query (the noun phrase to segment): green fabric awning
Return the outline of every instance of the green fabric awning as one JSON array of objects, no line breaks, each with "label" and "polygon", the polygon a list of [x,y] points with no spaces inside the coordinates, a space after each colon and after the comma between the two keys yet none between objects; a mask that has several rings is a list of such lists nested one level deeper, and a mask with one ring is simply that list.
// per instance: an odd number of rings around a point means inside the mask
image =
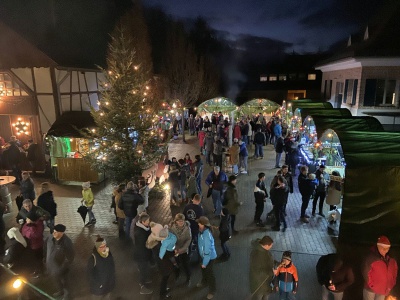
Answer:
[{"label": "green fabric awning", "polygon": [[304,108],[300,110],[300,114],[303,121],[306,117],[311,116],[335,117],[352,117],[351,113],[348,109],[344,108],[337,109],[330,108],[332,109],[318,108]]},{"label": "green fabric awning", "polygon": [[355,242],[372,244],[376,241],[377,237],[383,234],[388,236],[393,244],[400,245],[400,203],[399,199],[400,191],[400,133],[388,132],[353,131],[341,131],[337,133],[341,143],[346,163],[346,177],[344,187],[343,208],[340,229],[339,240],[346,242]]},{"label": "green fabric awning", "polygon": [[311,108],[324,108],[326,109],[333,108],[332,104],[329,102],[309,102],[299,103],[295,101],[295,102],[290,103],[292,108],[292,112],[294,113],[296,109],[300,109]]},{"label": "green fabric awning", "polygon": [[206,101],[202,103],[197,107],[197,111],[199,112],[203,112],[204,111],[208,113],[219,112],[221,111],[224,115],[225,114],[229,113],[237,109],[237,107],[230,99],[223,97],[218,97]]},{"label": "green fabric awning", "polygon": [[310,114],[305,117],[306,119],[309,115],[311,117],[315,125],[318,137],[321,137],[326,130],[331,129],[337,132],[353,130],[354,131],[381,132],[384,131],[383,127],[379,121],[375,118],[362,116],[356,117],[349,116],[343,117],[333,116],[327,117],[320,115]]}]

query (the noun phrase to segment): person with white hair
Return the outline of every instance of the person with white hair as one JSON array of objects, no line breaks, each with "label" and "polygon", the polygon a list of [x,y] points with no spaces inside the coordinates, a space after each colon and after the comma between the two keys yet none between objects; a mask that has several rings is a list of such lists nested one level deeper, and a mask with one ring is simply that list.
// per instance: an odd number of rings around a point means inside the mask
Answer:
[{"label": "person with white hair", "polygon": [[85,225],[87,227],[92,226],[96,223],[96,219],[92,210],[94,205],[94,196],[92,191],[90,187],[90,182],[84,182],[82,185],[82,197],[83,197],[81,202],[87,207],[88,211],[89,218],[89,222]]}]

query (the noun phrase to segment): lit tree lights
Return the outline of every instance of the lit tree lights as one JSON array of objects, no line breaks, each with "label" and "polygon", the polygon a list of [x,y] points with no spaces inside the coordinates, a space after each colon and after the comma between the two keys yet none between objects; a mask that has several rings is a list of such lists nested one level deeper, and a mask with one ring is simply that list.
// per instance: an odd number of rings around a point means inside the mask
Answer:
[{"label": "lit tree lights", "polygon": [[122,182],[130,179],[136,175],[141,175],[143,170],[148,168],[158,161],[163,151],[160,147],[160,136],[156,133],[155,120],[155,114],[160,106],[159,102],[152,97],[151,84],[151,71],[137,61],[136,46],[128,36],[123,26],[118,26],[112,36],[107,60],[108,69],[103,71],[105,80],[101,84],[102,88],[100,100],[98,102],[98,110],[92,108],[91,113],[98,127],[95,131],[90,131],[86,134],[93,142],[92,151],[85,156],[96,169],[105,171],[108,177],[114,182]]}]

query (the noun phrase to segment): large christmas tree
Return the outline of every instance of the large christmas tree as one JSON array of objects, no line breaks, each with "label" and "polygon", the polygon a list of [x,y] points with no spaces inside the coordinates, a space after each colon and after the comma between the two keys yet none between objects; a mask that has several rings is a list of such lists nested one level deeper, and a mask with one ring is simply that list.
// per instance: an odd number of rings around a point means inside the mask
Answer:
[{"label": "large christmas tree", "polygon": [[146,63],[142,64],[138,60],[133,39],[129,37],[123,26],[118,26],[112,36],[107,60],[108,68],[103,71],[105,79],[101,83],[102,89],[97,111],[94,107],[91,112],[98,128],[93,130],[90,134],[95,151],[87,156],[96,169],[105,171],[108,177],[115,183],[126,181],[137,175],[141,175],[142,171],[148,168],[158,161],[163,151],[160,147],[160,138],[154,125],[157,120],[155,114],[160,103],[151,96],[152,92],[152,84],[151,71]]}]

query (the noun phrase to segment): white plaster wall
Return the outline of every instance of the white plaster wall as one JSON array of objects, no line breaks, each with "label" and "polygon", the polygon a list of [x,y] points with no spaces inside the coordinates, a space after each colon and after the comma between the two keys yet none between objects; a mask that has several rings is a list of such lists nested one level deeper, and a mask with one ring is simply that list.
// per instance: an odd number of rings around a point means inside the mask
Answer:
[{"label": "white plaster wall", "polygon": [[36,83],[36,87],[37,93],[53,93],[50,74],[50,69],[48,68],[34,68],[34,71]]},{"label": "white plaster wall", "polygon": [[39,95],[38,97],[38,101],[42,109],[39,108],[40,124],[41,129],[43,133],[45,133],[50,129],[51,125],[55,122],[56,118],[55,111],[53,95]]},{"label": "white plaster wall", "polygon": [[19,68],[17,69],[11,69],[15,74],[18,77],[33,91],[34,90],[33,86],[33,82],[32,78],[31,69],[29,68]]}]

